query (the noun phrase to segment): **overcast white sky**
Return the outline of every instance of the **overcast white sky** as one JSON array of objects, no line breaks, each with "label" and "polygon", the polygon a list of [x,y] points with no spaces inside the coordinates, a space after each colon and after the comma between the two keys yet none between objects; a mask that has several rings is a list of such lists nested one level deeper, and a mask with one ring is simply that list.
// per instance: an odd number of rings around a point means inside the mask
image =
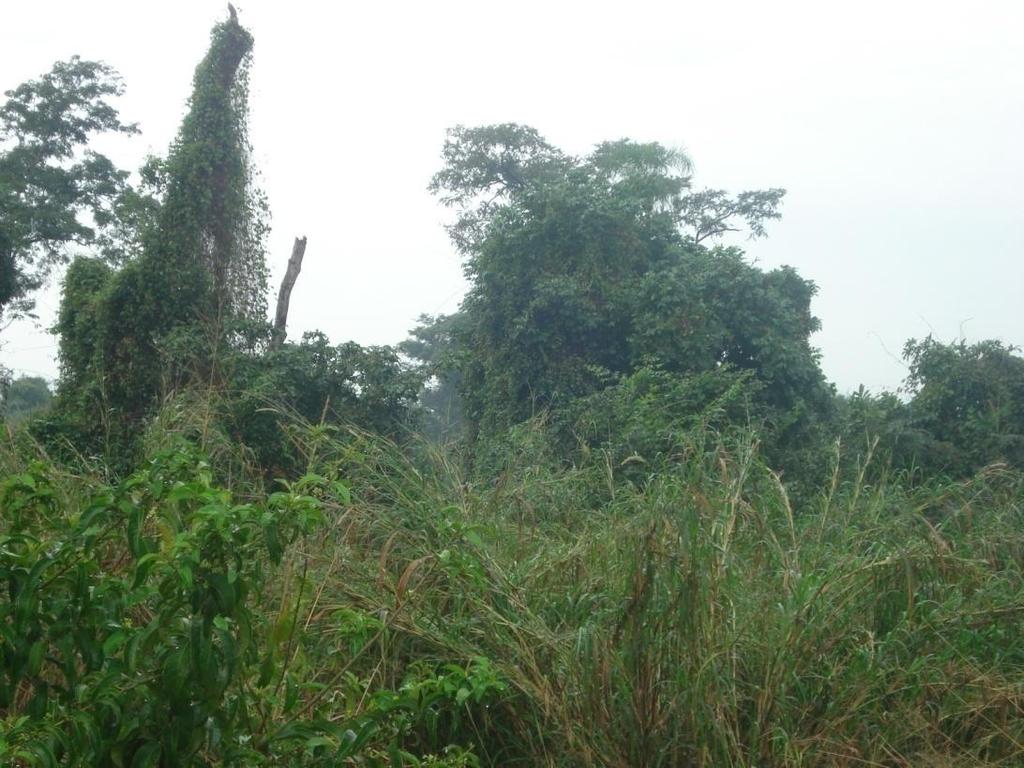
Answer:
[{"label": "overcast white sky", "polygon": [[[235,0],[241,20],[255,35],[251,136],[273,212],[271,251],[274,293],[294,236],[309,235],[306,261],[292,297],[289,335],[319,327],[334,340],[378,344],[400,342],[418,314],[454,311],[464,288],[460,264],[441,227],[447,213],[425,192],[449,125],[515,121],[532,125],[566,151],[582,153],[599,141],[626,137],[684,148],[695,161],[697,185],[731,188],[787,187],[783,219],[747,251],[764,268],[790,263],[821,288],[813,308],[824,326],[816,338],[827,374],[843,392],[863,383],[873,389],[897,387],[905,373],[898,354],[908,336],[1024,341],[1024,3],[1018,0],[845,2],[535,2],[332,3]],[[63,1],[6,4],[0,36],[0,90],[7,90],[74,53],[112,63],[127,80],[122,116],[140,122],[143,136],[103,146],[122,165],[134,168],[147,152],[164,153],[182,117],[194,67],[206,50],[210,26],[226,16],[226,2]],[[56,376],[56,339],[45,332],[58,302],[56,288],[41,297],[41,324],[19,324],[6,331],[0,361],[20,372]]]}]

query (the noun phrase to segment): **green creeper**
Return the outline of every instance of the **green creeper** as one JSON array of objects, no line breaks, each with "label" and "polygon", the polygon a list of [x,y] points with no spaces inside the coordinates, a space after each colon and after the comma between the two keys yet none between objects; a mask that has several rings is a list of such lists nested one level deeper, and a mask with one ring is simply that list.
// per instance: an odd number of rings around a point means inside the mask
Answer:
[{"label": "green creeper", "polygon": [[121,197],[121,222],[130,228],[134,222],[141,248],[110,248],[121,269],[104,273],[100,265],[83,259],[68,271],[58,325],[62,379],[59,408],[69,424],[78,423],[76,438],[110,453],[124,453],[136,438],[139,424],[152,414],[162,395],[192,380],[217,381],[221,376],[217,359],[233,343],[238,326],[263,321],[266,313],[266,201],[254,186],[247,132],[247,68],[254,39],[234,18],[213,28],[210,50],[197,68],[188,111],[166,161],[151,160],[143,171],[144,182],[159,196]]}]

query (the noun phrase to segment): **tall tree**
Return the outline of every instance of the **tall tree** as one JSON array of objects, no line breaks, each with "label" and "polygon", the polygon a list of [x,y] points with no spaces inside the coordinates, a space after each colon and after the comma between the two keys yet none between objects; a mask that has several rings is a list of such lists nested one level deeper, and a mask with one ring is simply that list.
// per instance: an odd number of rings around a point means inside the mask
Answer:
[{"label": "tall tree", "polygon": [[264,320],[266,315],[267,274],[264,241],[267,230],[265,199],[254,183],[247,129],[248,107],[248,67],[254,38],[232,17],[214,28],[208,53],[196,69],[189,107],[164,169],[166,194],[148,261],[161,278],[173,281],[179,267],[200,267],[209,289],[209,304],[204,307],[193,307],[193,312],[212,314],[206,319],[223,321],[232,318]]},{"label": "tall tree", "polygon": [[126,190],[127,173],[116,168],[110,159],[87,146],[95,135],[105,133],[134,134],[138,127],[122,122],[111,100],[124,92],[118,73],[105,64],[74,58],[56,63],[49,73],[6,92],[7,101],[0,107],[0,320],[30,313],[35,305],[32,293],[42,285],[54,267],[68,259],[74,246],[94,243],[98,233],[118,219],[114,206]]},{"label": "tall tree", "polygon": [[[58,327],[61,337],[61,403],[76,401],[75,409],[108,414],[105,441],[130,442],[139,422],[149,414],[162,393],[196,375],[208,380],[215,370],[218,351],[231,342],[231,329],[240,322],[265,321],[267,276],[265,261],[266,208],[264,198],[254,187],[247,131],[247,67],[254,40],[234,16],[213,28],[210,50],[196,69],[188,111],[166,161],[148,169],[162,192],[162,203],[151,216],[155,223],[144,232],[141,253],[115,272],[85,259],[68,273]],[[80,402],[85,395],[93,404]]]},{"label": "tall tree", "polygon": [[779,431],[828,408],[832,400],[808,337],[819,327],[809,308],[815,287],[789,267],[765,273],[747,263],[738,249],[706,245],[709,239],[740,228],[762,237],[767,221],[777,218],[783,190],[774,189],[730,195],[718,190],[693,191],[688,158],[659,144],[618,141],[600,144],[588,156],[573,158],[546,143],[535,130],[514,124],[452,130],[444,147],[444,167],[434,178],[431,189],[458,212],[451,231],[472,283],[455,326],[466,419],[472,435],[497,433],[543,409],[557,409],[651,366],[680,376],[726,367],[750,371]]}]

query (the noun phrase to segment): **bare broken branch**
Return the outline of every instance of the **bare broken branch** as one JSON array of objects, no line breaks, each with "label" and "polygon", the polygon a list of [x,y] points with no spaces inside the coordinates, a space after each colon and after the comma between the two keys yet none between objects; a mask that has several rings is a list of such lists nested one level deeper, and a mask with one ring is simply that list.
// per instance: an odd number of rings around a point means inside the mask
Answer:
[{"label": "bare broken branch", "polygon": [[280,289],[277,303],[275,319],[271,343],[271,348],[277,348],[283,343],[286,337],[286,326],[291,292],[299,274],[307,243],[307,237],[295,238],[292,251]]}]

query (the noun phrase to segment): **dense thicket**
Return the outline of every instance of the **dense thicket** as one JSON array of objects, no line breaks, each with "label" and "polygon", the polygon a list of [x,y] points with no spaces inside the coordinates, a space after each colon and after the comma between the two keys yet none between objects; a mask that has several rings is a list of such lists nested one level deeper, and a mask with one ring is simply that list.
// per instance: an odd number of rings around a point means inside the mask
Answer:
[{"label": "dense thicket", "polygon": [[708,244],[730,231],[764,236],[767,221],[778,218],[782,189],[729,193],[693,188],[687,159],[660,145],[620,141],[601,144],[587,157],[571,157],[548,144],[533,128],[509,124],[452,130],[443,150],[444,166],[430,186],[458,214],[449,231],[463,258],[471,287],[457,314],[424,319],[403,348],[431,379],[423,401],[439,435],[463,434],[471,457],[486,474],[499,469],[510,446],[532,419],[544,419],[549,460],[573,464],[587,451],[599,448],[633,462],[626,474],[643,477],[663,466],[675,435],[698,422],[757,428],[765,457],[795,489],[820,483],[836,439],[851,446],[850,457],[878,451],[883,460],[875,466],[927,476],[942,474],[962,477],[998,460],[1021,466],[1023,359],[999,342],[941,344],[933,339],[908,342],[905,352],[910,374],[901,394],[837,396],[824,379],[810,336],[821,326],[810,310],[816,287],[788,266],[766,272],[749,263],[738,247]]},{"label": "dense thicket", "polygon": [[[60,390],[79,401],[71,416],[98,411],[106,414],[102,444],[108,450],[126,443],[160,397],[188,377],[214,376],[216,359],[201,353],[219,348],[226,340],[225,328],[236,319],[258,316],[265,308],[265,270],[261,225],[255,220],[245,134],[245,89],[244,66],[253,38],[233,20],[214,28],[210,51],[197,69],[188,113],[164,168],[165,190],[155,226],[144,234],[142,254],[119,270],[104,274],[100,263],[76,265],[65,278],[63,303],[57,327],[61,340],[62,380],[69,383]],[[189,330],[205,335],[209,340],[185,361],[161,353],[175,333]]]},{"label": "dense thicket", "polygon": [[864,483],[865,466],[837,473],[799,509],[757,453],[756,438],[692,427],[669,443],[678,459],[644,484],[614,483],[599,451],[573,469],[552,470],[525,444],[499,483],[474,483],[439,453],[414,458],[381,438],[352,432],[338,438],[296,422],[308,461],[306,474],[271,495],[236,478],[234,492],[216,483],[228,457],[208,461],[199,446],[221,450],[208,434],[173,440],[120,484],[68,471],[23,445],[0,450],[1,578],[0,757],[24,765],[406,765],[695,766],[1004,765],[1019,762],[1024,729],[1022,618],[1024,482],[1020,474],[995,467],[967,481],[914,488],[892,480]]}]

